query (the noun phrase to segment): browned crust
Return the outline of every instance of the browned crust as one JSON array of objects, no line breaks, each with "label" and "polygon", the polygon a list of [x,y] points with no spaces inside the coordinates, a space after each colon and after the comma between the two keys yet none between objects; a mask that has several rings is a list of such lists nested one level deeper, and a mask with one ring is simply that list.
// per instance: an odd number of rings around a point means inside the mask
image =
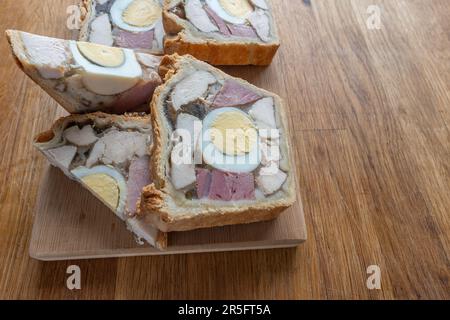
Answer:
[{"label": "browned crust", "polygon": [[[292,185],[293,190],[291,196],[275,204],[269,204],[262,206],[229,207],[208,209],[196,214],[187,214],[179,215],[171,214],[171,210],[167,205],[171,198],[170,194],[167,194],[165,190],[167,177],[161,173],[159,166],[164,160],[162,156],[164,148],[162,138],[164,131],[160,117],[158,101],[162,92],[165,88],[164,84],[156,89],[151,104],[151,118],[154,137],[154,141],[152,151],[152,171],[154,183],[144,188],[140,205],[139,215],[149,221],[159,229],[165,232],[180,231],[186,231],[195,229],[237,224],[243,224],[269,220],[278,217],[280,213],[293,204],[296,196],[295,191],[295,181]],[[188,60],[193,58],[189,56],[180,56],[175,54],[170,56],[164,56],[161,62],[159,72],[165,83],[180,70],[182,61]],[[287,120],[283,114],[283,124],[287,131],[289,130]],[[295,176],[295,169],[291,170]],[[289,156],[292,158],[292,151]]]},{"label": "browned crust", "polygon": [[5,34],[11,49],[15,61],[18,67],[34,82],[38,85],[59,104],[66,109],[70,110],[75,108],[72,107],[73,103],[62,94],[54,90],[50,87],[44,84],[38,74],[37,70],[31,65],[27,63],[26,58],[21,60],[19,57],[23,57],[24,53],[20,45],[22,41],[20,38],[20,31],[14,30],[6,30]]},{"label": "browned crust", "polygon": [[89,35],[89,25],[92,19],[92,1],[94,0],[82,0],[79,4],[80,11],[81,15],[80,16],[80,24],[81,22],[80,29],[78,39],[80,41],[88,41]]},{"label": "browned crust", "polygon": [[196,42],[189,41],[186,37],[184,27],[177,22],[178,17],[169,11],[168,3],[165,1],[163,12],[163,23],[167,34],[164,40],[164,50],[165,54],[172,54],[177,53],[180,55],[189,54],[200,60],[202,60],[214,65],[249,65],[266,66],[271,63],[279,47],[279,43],[261,43],[229,42],[226,43],[207,39]]},{"label": "browned crust", "polygon": [[157,249],[163,250],[167,248],[168,244],[168,235],[166,232],[160,231],[162,232],[158,232],[157,238],[155,240]]}]

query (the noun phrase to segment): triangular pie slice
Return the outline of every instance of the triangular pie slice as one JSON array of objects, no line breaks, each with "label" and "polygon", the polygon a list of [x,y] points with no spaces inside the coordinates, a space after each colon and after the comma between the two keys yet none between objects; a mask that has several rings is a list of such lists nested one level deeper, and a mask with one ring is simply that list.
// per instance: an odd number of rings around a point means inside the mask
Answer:
[{"label": "triangular pie slice", "polygon": [[280,44],[278,35],[269,0],[165,0],[163,15],[164,28],[167,34],[164,41],[164,49],[166,54],[176,53],[181,54],[189,54],[199,59],[215,65],[266,65],[270,64]]},{"label": "triangular pie slice", "polygon": [[142,219],[138,215],[141,194],[144,187],[152,182],[150,163],[150,147],[152,143],[152,129],[149,115],[131,114],[119,116],[97,112],[89,114],[68,116],[57,120],[49,131],[39,134],[34,140],[34,144],[47,158],[51,164],[59,168],[70,178],[79,182],[116,214],[119,218],[123,220],[140,241],[143,239],[151,245],[160,248],[165,248],[167,244],[167,236]]},{"label": "triangular pie slice", "polygon": [[162,4],[163,0],[83,0],[80,4],[80,9],[82,13],[79,40],[117,47],[128,48],[150,53],[155,54],[163,54],[163,39],[165,34],[162,21]]},{"label": "triangular pie slice", "polygon": [[166,232],[254,222],[273,219],[294,202],[296,197],[295,170],[291,157],[291,145],[287,117],[281,97],[252,85],[242,79],[234,78],[213,67],[190,56],[175,55],[163,57],[160,68],[165,83],[157,88],[151,104],[152,123],[154,130],[154,142],[152,152],[152,168],[154,183],[145,187],[143,192],[140,215],[147,221]]},{"label": "triangular pie slice", "polygon": [[51,38],[14,30],[7,30],[6,34],[17,63],[22,70],[70,113],[85,113],[98,111],[121,114],[125,112],[140,111],[147,111],[149,102],[155,89],[161,82],[158,72],[160,57],[127,49],[103,46],[98,44]]}]

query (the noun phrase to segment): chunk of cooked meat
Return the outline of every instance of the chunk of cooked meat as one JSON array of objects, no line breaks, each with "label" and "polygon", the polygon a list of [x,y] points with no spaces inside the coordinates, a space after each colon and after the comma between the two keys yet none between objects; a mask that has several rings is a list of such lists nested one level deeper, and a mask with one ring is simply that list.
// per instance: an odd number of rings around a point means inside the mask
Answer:
[{"label": "chunk of cooked meat", "polygon": [[133,159],[130,165],[129,170],[127,185],[127,190],[128,190],[126,211],[128,215],[133,216],[136,212],[137,203],[141,196],[142,190],[145,186],[150,184],[152,181],[150,171],[150,156],[144,156],[139,158]]},{"label": "chunk of cooked meat", "polygon": [[228,29],[227,25],[224,20],[217,15],[214,10],[213,10],[207,5],[203,8],[205,8],[205,10],[209,16],[215,23],[218,27],[220,32],[221,33],[228,36],[229,35],[231,34],[229,29]]},{"label": "chunk of cooked meat", "polygon": [[262,9],[266,10],[270,9],[269,8],[265,0],[250,0],[253,5]]},{"label": "chunk of cooked meat", "polygon": [[77,151],[77,147],[69,145],[66,145],[61,147],[46,150],[45,152],[49,157],[52,161],[52,164],[59,167],[68,169],[73,160]]},{"label": "chunk of cooked meat", "polygon": [[171,179],[173,186],[174,184],[175,189],[180,190],[194,184],[196,180],[195,167],[193,164],[172,164],[171,171]]},{"label": "chunk of cooked meat", "polygon": [[[177,118],[176,127],[177,130],[182,130],[186,132],[187,133],[189,133],[191,141],[191,149],[193,152],[195,146],[198,139],[201,134],[202,124],[199,118],[196,117],[192,115],[185,113],[180,113]],[[182,133],[184,132],[180,132],[180,134]]]},{"label": "chunk of cooked meat", "polygon": [[255,198],[255,194],[254,177],[252,173],[239,173],[225,172],[214,169],[212,172],[198,171],[197,178],[197,191],[199,198],[204,197],[207,195],[209,199],[226,201],[251,200]]},{"label": "chunk of cooked meat", "polygon": [[255,102],[249,111],[250,116],[257,122],[261,122],[265,124],[270,128],[277,128],[275,117],[274,108],[274,102],[272,97],[266,97]]},{"label": "chunk of cooked meat", "polygon": [[257,38],[258,36],[254,29],[251,26],[243,25],[227,24],[228,27],[230,31],[233,36],[246,37],[253,38]]},{"label": "chunk of cooked meat", "polygon": [[151,30],[143,32],[137,32],[137,33],[124,30],[120,29],[115,29],[114,33],[116,37],[115,36],[116,45],[120,47],[134,49],[132,48],[145,49],[152,49],[153,45],[154,34],[154,30]]},{"label": "chunk of cooked meat", "polygon": [[250,23],[255,30],[258,36],[265,42],[269,42],[270,40],[270,23],[269,18],[264,11],[260,10],[256,10],[249,15],[248,19]]},{"label": "chunk of cooked meat", "polygon": [[29,59],[32,65],[34,65],[38,70],[41,76],[46,79],[61,79],[70,68],[69,63],[69,50],[64,40],[50,38],[42,36],[34,35],[28,33],[22,32],[21,37]]}]

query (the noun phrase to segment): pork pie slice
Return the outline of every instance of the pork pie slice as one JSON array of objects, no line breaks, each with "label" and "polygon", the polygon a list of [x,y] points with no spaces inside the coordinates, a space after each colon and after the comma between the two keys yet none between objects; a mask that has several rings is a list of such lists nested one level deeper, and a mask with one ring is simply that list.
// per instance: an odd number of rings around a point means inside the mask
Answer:
[{"label": "pork pie slice", "polygon": [[162,20],[162,12],[163,0],[81,0],[80,7],[82,13],[81,20],[81,26],[79,36],[79,41],[86,41],[110,46],[134,49],[143,52],[161,55],[163,52],[163,39],[165,35]]},{"label": "pork pie slice", "polygon": [[98,112],[89,114],[68,116],[57,120],[49,131],[39,134],[34,140],[34,144],[46,157],[52,165],[59,168],[70,178],[80,183],[117,215],[135,235],[140,244],[144,240],[151,245],[161,249],[167,246],[167,236],[138,216],[140,198],[144,187],[152,182],[150,163],[150,147],[152,143],[152,129],[149,115],[133,114],[118,116]]},{"label": "pork pie slice", "polygon": [[100,111],[120,114],[127,112],[146,111],[150,100],[156,87],[162,82],[157,71],[159,66],[160,58],[149,54],[136,52],[130,49],[115,48],[96,44],[51,38],[14,30],[7,30],[6,34],[18,66],[35,82],[41,87],[71,114]]},{"label": "pork pie slice", "polygon": [[288,124],[282,100],[277,95],[254,86],[243,80],[232,77],[215,68],[188,55],[182,56],[175,55],[163,57],[159,71],[165,83],[157,88],[151,104],[152,123],[154,130],[154,142],[152,150],[152,170],[154,182],[144,188],[139,214],[142,218],[165,232],[256,222],[275,218],[285,209],[292,205],[296,198],[295,173],[291,158],[291,147]]},{"label": "pork pie slice", "polygon": [[164,0],[163,21],[167,35],[164,41],[164,49],[166,54],[176,53],[181,54],[189,54],[199,59],[215,65],[269,65],[273,58],[280,44],[278,35],[269,0]]}]

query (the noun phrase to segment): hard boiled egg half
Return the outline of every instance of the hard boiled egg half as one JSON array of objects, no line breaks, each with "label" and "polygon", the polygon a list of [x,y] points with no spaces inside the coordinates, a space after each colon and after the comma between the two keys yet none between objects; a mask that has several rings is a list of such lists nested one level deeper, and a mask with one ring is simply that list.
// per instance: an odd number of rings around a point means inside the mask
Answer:
[{"label": "hard boiled egg half", "polygon": [[207,5],[221,18],[227,22],[234,24],[243,24],[246,22],[246,18],[255,10],[248,0],[206,0]]},{"label": "hard boiled egg half", "polygon": [[135,32],[142,32],[152,30],[157,22],[161,19],[162,13],[162,7],[159,0],[116,0],[110,9],[111,19],[115,25],[124,30]]},{"label": "hard boiled egg half", "polygon": [[123,214],[126,202],[127,194],[127,187],[126,182],[122,174],[111,166],[100,165],[91,168],[83,167],[79,167],[72,170],[71,173],[90,191],[100,200],[112,210],[120,217],[123,218]]},{"label": "hard boiled egg half", "polygon": [[83,83],[88,90],[101,95],[114,95],[125,91],[136,85],[142,75],[142,69],[136,58],[134,51],[129,49],[117,48],[105,46],[93,43],[70,41],[70,48],[76,64],[80,66]]},{"label": "hard boiled egg half", "polygon": [[257,127],[249,116],[244,112],[236,108],[229,108],[227,107],[214,110],[206,115],[203,121],[202,128],[202,153],[205,163],[217,169],[228,172],[243,173],[254,171],[259,165],[261,160],[259,141]]}]

